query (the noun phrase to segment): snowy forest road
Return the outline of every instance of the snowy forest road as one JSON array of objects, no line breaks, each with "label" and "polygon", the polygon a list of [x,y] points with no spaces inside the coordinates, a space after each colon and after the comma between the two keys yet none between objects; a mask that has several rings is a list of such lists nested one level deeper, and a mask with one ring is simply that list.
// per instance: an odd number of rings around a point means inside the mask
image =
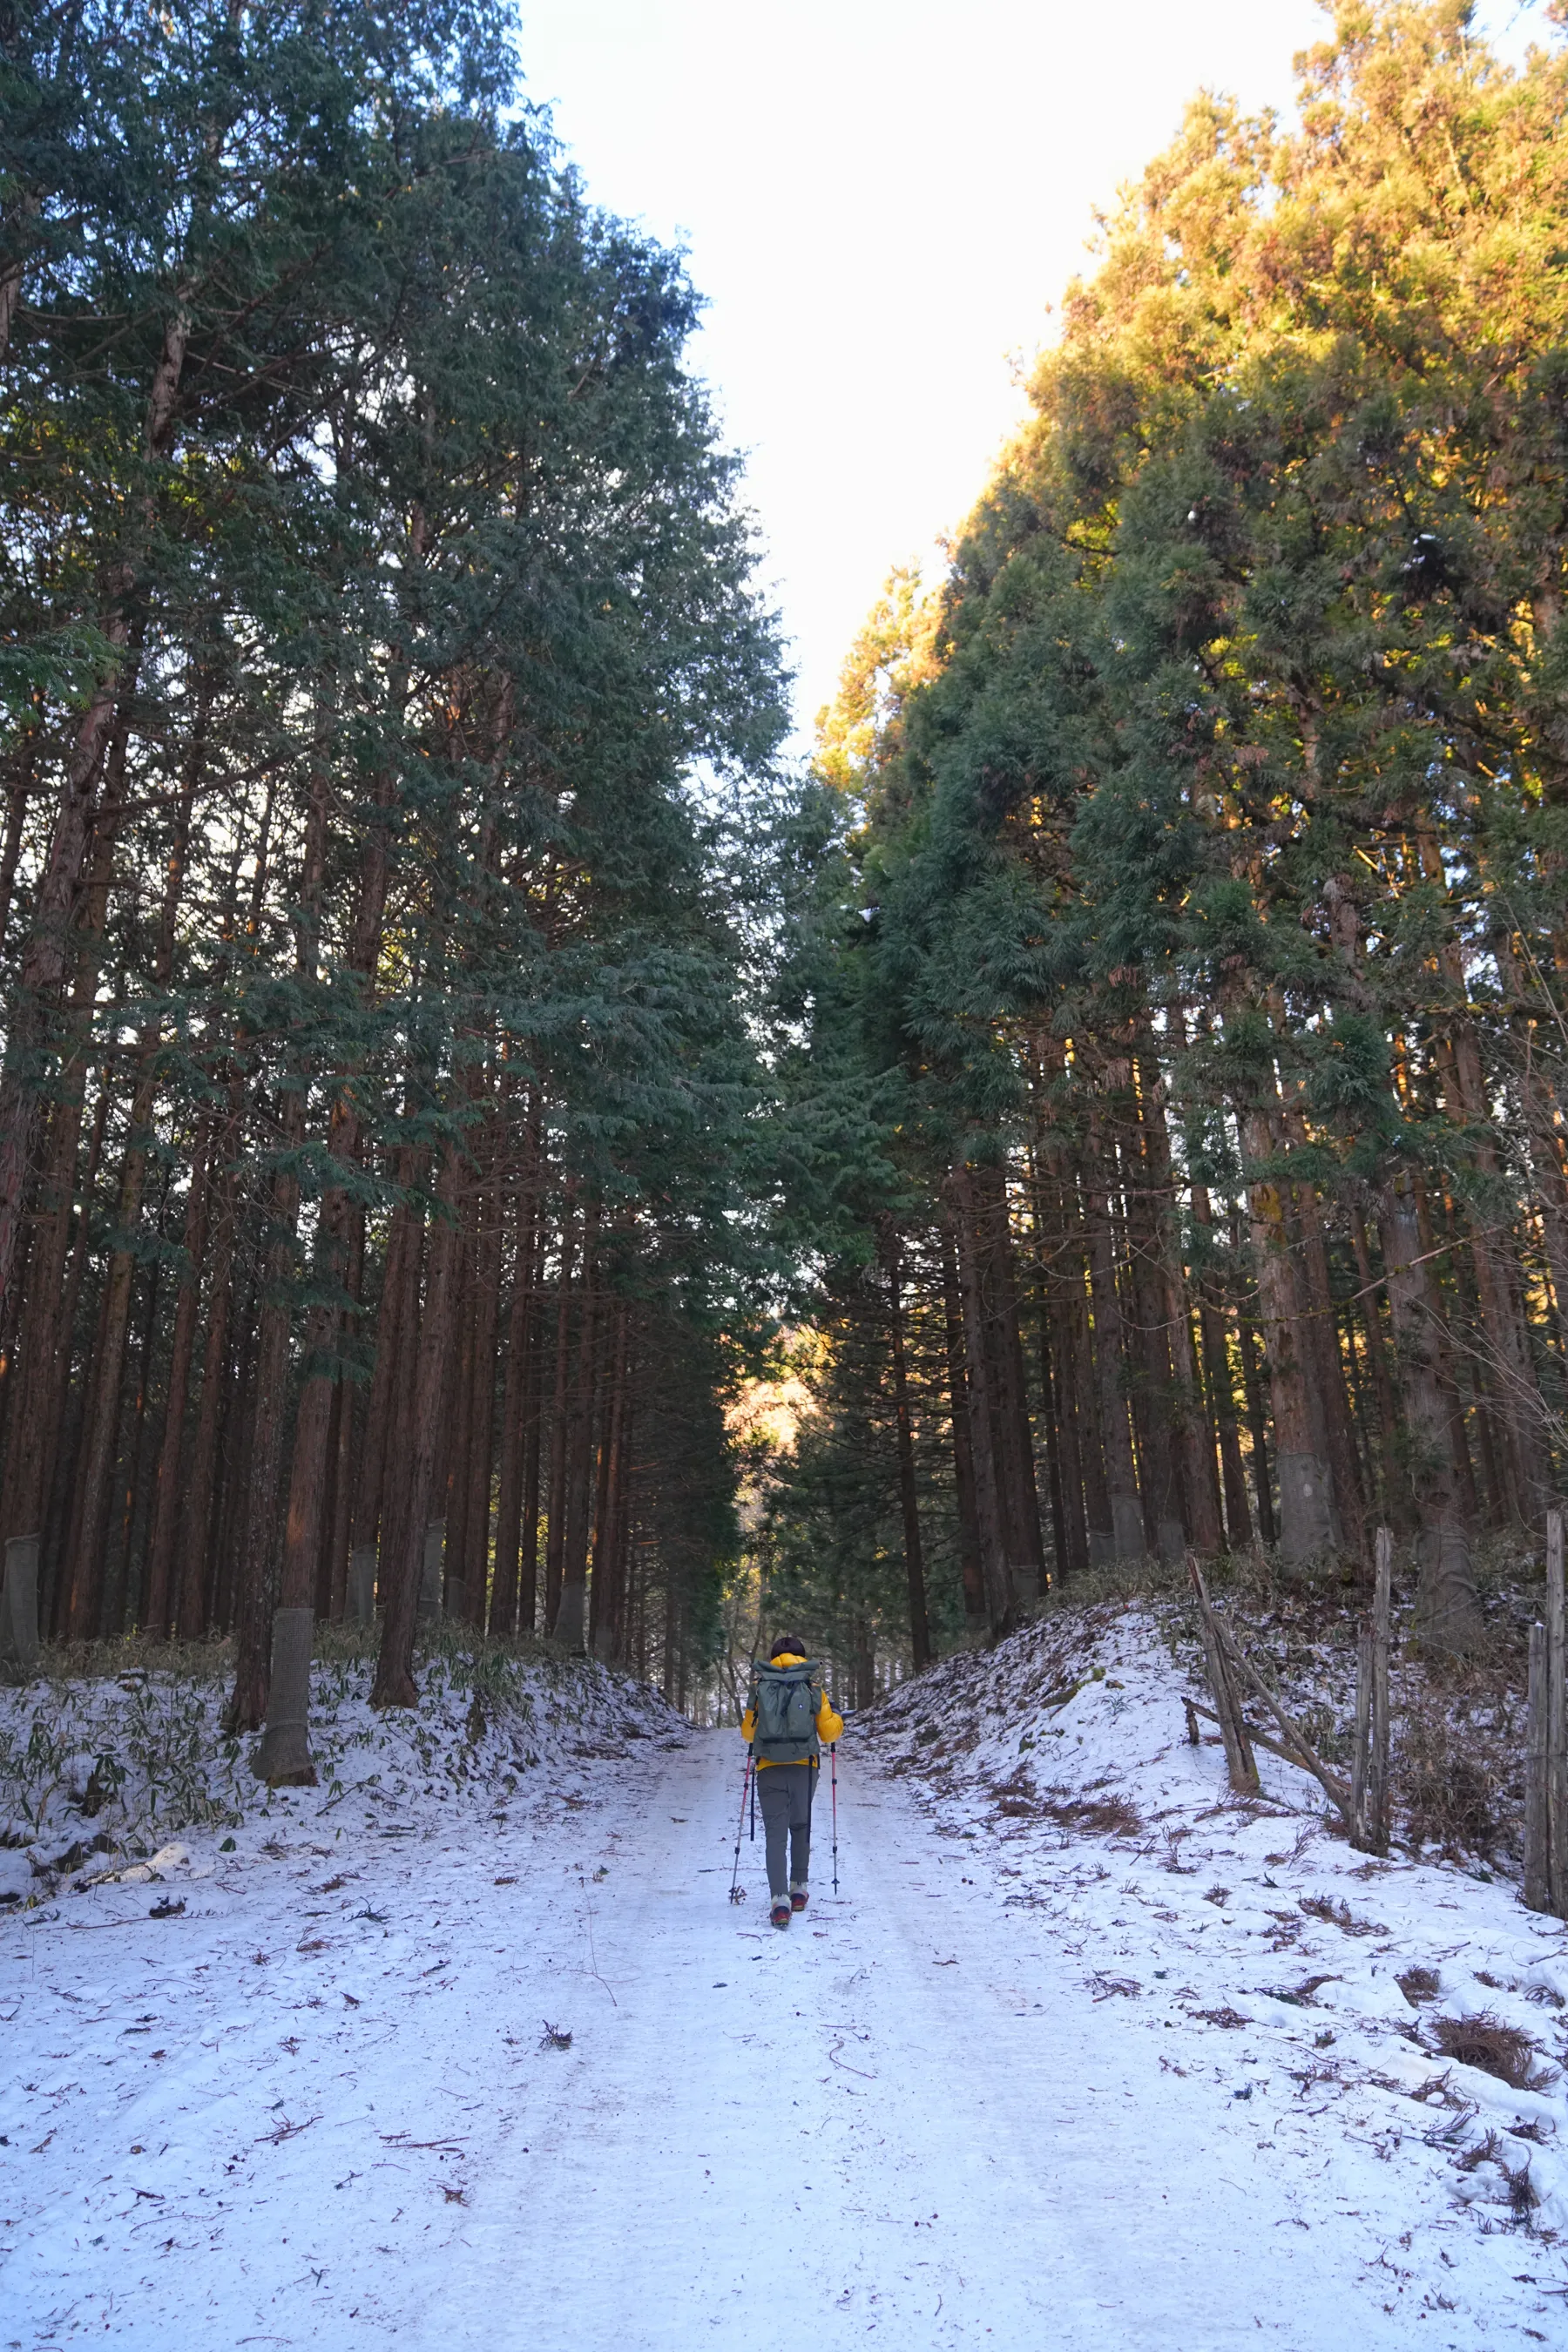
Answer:
[{"label": "snowy forest road", "polygon": [[[700,1734],[563,1768],[523,1820],[416,1796],[337,1843],[320,1791],[275,1798],[259,1843],[196,1874],[181,1916],[148,1916],[148,1887],[103,1886],[44,1921],[8,1924],[1,2345],[60,2347],[86,2333],[119,2343],[538,2347],[543,2352],[687,2352],[694,2340],[888,2341],[908,2352],[994,2342],[1030,2352],[1210,2352],[1262,2342],[1297,2352],[1410,2343],[1410,2311],[1358,2233],[1326,2226],[1328,2147],[1275,2146],[1266,2113],[1162,2063],[1163,2039],[1085,1980],[1083,1952],[1015,1901],[984,1847],[932,1821],[897,1779],[841,1758],[841,1887],[833,1897],[823,1789],[811,1908],[783,1935],[766,1923],[761,1840],[742,1849],[748,1902],[726,1901],[742,1758],[734,1734]],[[546,2020],[571,2046],[541,2045]]]},{"label": "snowy forest road", "polygon": [[[1015,1910],[972,1847],[940,1835],[891,1780],[845,1763],[840,1775],[840,1897],[830,1893],[826,1786],[817,1802],[811,1908],[783,1935],[767,1925],[761,1835],[742,1848],[747,1904],[724,1902],[742,1764],[734,1735],[697,1736],[615,1835],[611,1877],[593,1892],[595,1977],[580,1980],[550,2129],[532,2140],[525,2209],[545,2260],[527,2288],[541,2342],[553,2347],[683,2347],[710,2328],[743,2343],[784,2326],[804,2343],[879,2338],[914,2351],[994,2342],[1035,2352],[1211,2352],[1260,2341],[1308,2352],[1344,2346],[1350,2294],[1358,2346],[1409,2342],[1400,2327],[1334,2266],[1258,2142],[1262,2119],[1230,2109],[1219,2136],[1197,2086],[1164,2072],[1124,2023],[1125,2002],[1085,1990],[1081,1967]],[[464,2339],[479,2343],[516,2272],[517,2234],[504,2228],[457,2292]]]}]

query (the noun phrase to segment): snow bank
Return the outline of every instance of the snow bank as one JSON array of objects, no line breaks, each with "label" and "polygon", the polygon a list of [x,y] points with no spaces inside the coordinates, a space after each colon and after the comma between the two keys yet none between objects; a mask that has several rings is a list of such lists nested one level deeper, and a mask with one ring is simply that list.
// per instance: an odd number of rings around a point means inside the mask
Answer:
[{"label": "snow bank", "polygon": [[[321,1785],[311,1791],[269,1792],[249,1768],[254,1739],[226,1735],[220,1720],[226,1687],[217,1679],[136,1670],[114,1678],[40,1679],[0,1695],[0,1906],[36,1903],[114,1877],[133,1884],[243,1850],[279,1811],[308,1817],[330,1833],[385,1825],[415,1797],[484,1810],[504,1804],[549,1761],[551,1786],[568,1785],[580,1760],[626,1753],[625,1742],[679,1736],[684,1723],[656,1691],[586,1661],[522,1660],[491,1650],[441,1651],[421,1662],[419,1708],[376,1713],[368,1704],[374,1662],[368,1658],[321,1662],[312,1669],[311,1745]],[[195,1845],[169,1842],[174,1831],[202,1832]]]},{"label": "snow bank", "polygon": [[1181,1611],[1144,1604],[1056,1612],[991,1650],[955,1656],[852,1722],[846,1747],[902,1781],[944,1837],[970,1842],[1008,1885],[1004,1902],[1047,1920],[1098,2002],[1117,2002],[1130,2030],[1159,2034],[1168,2072],[1211,2069],[1229,2097],[1283,2102],[1303,2140],[1319,2141],[1331,2122],[1375,2159],[1366,2189],[1416,2227],[1456,2202],[1471,2207],[1488,2231],[1568,2231],[1568,2148],[1564,2147],[1568,1928],[1521,1909],[1515,1887],[1489,1870],[1414,1857],[1371,1860],[1350,1850],[1309,1777],[1260,1751],[1261,1800],[1239,1801],[1229,1792],[1217,1732],[1190,1744],[1184,1697],[1204,1694]]}]

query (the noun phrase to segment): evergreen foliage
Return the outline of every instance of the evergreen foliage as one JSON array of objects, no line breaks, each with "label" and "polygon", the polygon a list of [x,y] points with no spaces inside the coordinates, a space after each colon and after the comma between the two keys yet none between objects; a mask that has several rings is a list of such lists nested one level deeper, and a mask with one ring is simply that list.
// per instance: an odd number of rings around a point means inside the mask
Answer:
[{"label": "evergreen foliage", "polygon": [[722,1402],[763,1305],[771,1257],[747,1176],[765,1077],[739,1006],[752,922],[728,887],[726,835],[776,792],[783,677],[734,470],[682,355],[699,309],[679,257],[591,205],[520,91],[509,11],[486,0],[242,8],[200,0],[158,11],[97,0],[71,11],[16,6],[0,22],[5,367],[0,546],[6,832],[0,864],[6,1024],[0,1156],[5,1538],[42,1537],[45,1621],[58,1634],[237,1629],[236,1725],[264,1719],[273,1606],[342,1613],[352,1555],[373,1547],[384,1626],[378,1698],[405,1703],[429,1528],[444,1524],[445,1606],[496,1631],[550,1629],[684,1687],[711,1645],[718,1580],[737,1542]]},{"label": "evergreen foliage", "polygon": [[[1563,1005],[1567,652],[1563,374],[1568,64],[1559,45],[1510,72],[1488,54],[1461,0],[1340,6],[1331,38],[1300,58],[1301,122],[1291,131],[1206,93],[1121,204],[1032,383],[1032,417],[999,466],[928,598],[896,574],[822,720],[819,774],[844,803],[859,921],[841,924],[840,972],[819,994],[808,1051],[837,1072],[859,1060],[866,1099],[896,1083],[892,1174],[868,1192],[826,1278],[834,1297],[894,1223],[914,1265],[921,1423],[994,1629],[1038,1589],[1032,1530],[1055,1577],[1121,1556],[1278,1540],[1285,1561],[1364,1560],[1378,1519],[1418,1547],[1425,1637],[1455,1647],[1474,1632],[1476,1538],[1539,1528],[1561,1467],[1568,1297]],[[816,1512],[811,1559],[824,1596],[854,1574],[897,1475],[890,1444],[870,1444],[863,1349],[846,1335],[828,1354],[818,1421],[773,1507],[784,1528]],[[938,1343],[957,1276],[964,1344]],[[840,1433],[867,1432],[866,1462],[851,1473]],[[874,1392],[885,1408],[895,1373],[886,1336]],[[882,1639],[901,1646],[890,1585]],[[841,1477],[826,1520],[813,1498]]]}]

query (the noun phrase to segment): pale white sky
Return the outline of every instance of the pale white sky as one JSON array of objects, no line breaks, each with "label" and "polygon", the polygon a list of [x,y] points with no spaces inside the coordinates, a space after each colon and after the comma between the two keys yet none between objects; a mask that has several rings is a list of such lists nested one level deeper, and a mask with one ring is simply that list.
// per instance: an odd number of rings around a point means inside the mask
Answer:
[{"label": "pale white sky", "polygon": [[[691,274],[710,305],[693,358],[711,386],[728,440],[748,454],[750,492],[799,675],[796,701],[803,736],[833,688],[850,639],[894,562],[931,560],[937,538],[961,521],[1022,404],[1012,364],[1051,336],[1050,309],[1084,257],[1094,210],[1171,138],[1186,96],[1203,85],[1286,111],[1292,103],[1291,56],[1326,29],[1314,0],[794,0],[788,8],[744,0],[522,0],[524,69],[596,201],[689,247]],[[1489,0],[1480,16],[1517,52],[1538,9]]]}]

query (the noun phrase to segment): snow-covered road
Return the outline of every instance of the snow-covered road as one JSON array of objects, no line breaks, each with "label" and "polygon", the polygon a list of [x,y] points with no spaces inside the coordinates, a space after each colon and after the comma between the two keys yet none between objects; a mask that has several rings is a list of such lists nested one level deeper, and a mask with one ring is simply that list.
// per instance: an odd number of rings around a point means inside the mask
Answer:
[{"label": "snow-covered road", "polygon": [[[1223,2087],[1183,2037],[1093,1981],[1094,1953],[1007,1892],[994,1847],[924,1811],[897,1777],[844,1759],[839,1898],[830,1892],[824,1788],[811,1910],[783,1935],[767,1927],[760,1842],[742,1848],[747,1904],[726,1901],[742,1753],[733,1734],[700,1734],[577,1764],[569,1782],[506,1813],[411,1800],[342,1841],[317,1790],[280,1798],[232,1856],[195,1849],[178,1916],[149,1917],[151,1887],[115,1884],[1,1927],[5,2083],[0,2088],[0,2346],[314,2344],[658,2352],[704,2339],[887,2340],[908,2351],[994,2342],[1033,2352],[1208,2352],[1260,2341],[1297,2351],[1548,2339],[1562,2323],[1506,2281],[1538,2270],[1540,2249],[1459,2221],[1463,2296],[1421,2295],[1454,2254],[1401,2251],[1368,2154],[1347,2168],[1338,2125],[1278,2127],[1297,2096],[1289,2082]],[[573,2037],[568,2049],[540,2046],[545,2021]]]},{"label": "snow-covered road", "polygon": [[[759,1845],[742,1848],[752,1896],[737,1913],[724,1902],[738,1754],[735,1740],[700,1737],[660,1771],[646,1842],[605,1826],[611,1876],[595,1895],[594,1943],[604,1980],[578,1979],[554,2116],[531,2137],[525,2208],[541,2258],[527,2294],[550,2347],[689,2346],[695,2326],[752,2339],[773,2311],[816,2343],[878,2336],[902,2347],[1181,2347],[1341,2346],[1352,2260],[1325,2274],[1322,2242],[1294,2229],[1295,2199],[1257,2149],[1260,2118],[1215,2120],[1195,2086],[1164,2074],[1043,1935],[999,1906],[999,1891],[959,1841],[944,1842],[892,1782],[846,1775],[838,1899],[828,1889],[825,1803],[812,1909],[782,1936],[766,1925]],[[456,2293],[469,2340],[479,2343],[516,2267],[515,2234],[500,2222]],[[1360,2343],[1408,2340],[1364,2295]]]}]

